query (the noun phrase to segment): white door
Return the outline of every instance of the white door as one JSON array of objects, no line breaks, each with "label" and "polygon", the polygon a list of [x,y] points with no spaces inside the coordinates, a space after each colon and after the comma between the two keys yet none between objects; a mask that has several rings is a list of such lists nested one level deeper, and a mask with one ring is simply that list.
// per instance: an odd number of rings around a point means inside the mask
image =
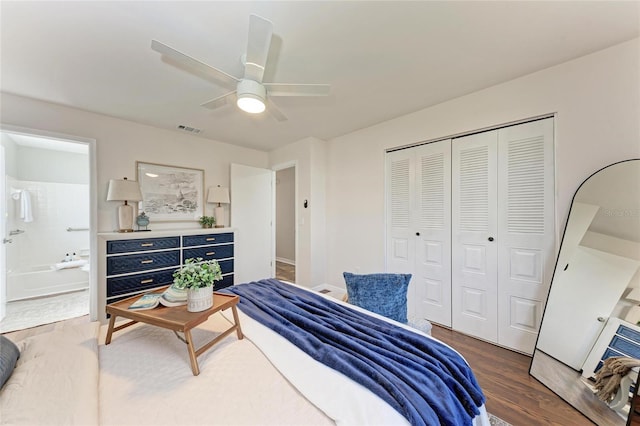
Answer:
[{"label": "white door", "polygon": [[[550,302],[545,312],[545,324],[553,324],[554,332],[547,331],[540,334],[537,348],[576,370],[580,370],[588,354],[605,324],[607,318],[613,310],[640,264],[637,260],[579,245],[573,252],[572,256],[564,267],[559,266],[549,298]],[[581,295],[595,295],[599,297],[584,297]],[[580,300],[579,305],[574,301]]]},{"label": "white door", "polygon": [[417,147],[416,152],[414,226],[416,247],[415,251],[416,255],[413,283],[416,308],[415,318],[423,318],[436,323],[450,327],[451,323],[451,201],[450,193],[451,183],[451,140],[444,140]]},{"label": "white door", "polygon": [[412,319],[423,318],[447,326],[451,325],[451,296],[450,197],[450,177],[451,169],[450,140],[444,140],[409,149],[392,152],[387,155],[387,268],[388,272],[412,274],[408,295],[408,316]]},{"label": "white door", "polygon": [[498,344],[529,354],[533,352],[555,263],[554,224],[553,127],[553,118],[498,129],[498,233],[497,240],[498,256]]},{"label": "white door", "polygon": [[235,284],[275,277],[275,239],[274,232],[275,204],[274,189],[275,171],[237,164],[231,164],[230,206],[231,212],[231,226],[235,229],[234,280]]},{"label": "white door", "polygon": [[497,210],[497,131],[491,131],[454,139],[452,143],[452,325],[454,329],[491,342],[497,342]]}]

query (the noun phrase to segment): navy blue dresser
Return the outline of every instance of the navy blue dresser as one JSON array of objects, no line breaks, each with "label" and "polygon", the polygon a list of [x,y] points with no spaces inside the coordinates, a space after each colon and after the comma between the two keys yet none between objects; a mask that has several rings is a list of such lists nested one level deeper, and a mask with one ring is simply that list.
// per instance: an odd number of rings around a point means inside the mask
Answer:
[{"label": "navy blue dresser", "polygon": [[[147,234],[133,234],[127,239],[110,239],[106,236],[103,248],[106,260],[104,265],[106,284],[105,304],[171,284],[173,280],[173,274],[188,258],[202,258],[206,260],[216,259],[220,264],[224,279],[215,283],[214,291],[234,284],[234,232],[229,230],[225,232],[204,230],[198,232],[192,231],[167,235],[144,238]],[[105,308],[100,308],[103,313]]]},{"label": "navy blue dresser", "polygon": [[629,323],[621,319],[612,317],[608,319],[605,326],[589,354],[583,366],[583,376],[588,378],[593,376],[601,367],[604,360],[611,357],[626,357],[640,359],[640,328],[636,325]]}]

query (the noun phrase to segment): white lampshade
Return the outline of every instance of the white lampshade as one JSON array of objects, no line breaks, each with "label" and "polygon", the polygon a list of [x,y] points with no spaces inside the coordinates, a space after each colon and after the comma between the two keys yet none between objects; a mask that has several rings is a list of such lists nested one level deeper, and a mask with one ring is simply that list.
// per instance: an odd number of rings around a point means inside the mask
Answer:
[{"label": "white lampshade", "polygon": [[218,203],[217,207],[214,209],[216,221],[215,228],[220,228],[224,227],[226,222],[225,218],[224,209],[220,204],[226,204],[230,203],[229,194],[229,189],[218,186],[216,187],[210,187],[208,190],[207,203]]},{"label": "white lampshade", "polygon": [[124,180],[112,179],[109,182],[107,201],[141,201],[143,198],[137,181],[128,180],[125,176]]},{"label": "white lampshade", "polygon": [[113,179],[109,181],[107,201],[124,201],[124,204],[119,206],[118,211],[118,216],[119,232],[133,232],[133,207],[128,205],[128,201],[141,201],[143,198],[137,181],[133,181],[129,180],[125,177],[123,180]]},{"label": "white lampshade", "polygon": [[228,204],[230,201],[229,196],[229,192],[228,188],[224,188],[219,186],[215,187],[209,187],[208,192],[207,203],[216,203],[221,204],[219,203]]}]

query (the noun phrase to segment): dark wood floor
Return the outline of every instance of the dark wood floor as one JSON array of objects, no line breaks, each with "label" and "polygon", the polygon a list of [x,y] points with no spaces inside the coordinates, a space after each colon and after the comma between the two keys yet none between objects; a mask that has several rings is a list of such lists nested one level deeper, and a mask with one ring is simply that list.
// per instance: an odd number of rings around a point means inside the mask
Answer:
[{"label": "dark wood floor", "polygon": [[295,283],[295,266],[284,262],[276,261],[276,277],[277,279],[290,282]]},{"label": "dark wood floor", "polygon": [[530,357],[482,341],[448,329],[434,325],[432,335],[451,346],[463,355],[472,368],[479,383],[485,394],[487,411],[516,426],[549,425],[589,425],[593,423],[528,374]]}]

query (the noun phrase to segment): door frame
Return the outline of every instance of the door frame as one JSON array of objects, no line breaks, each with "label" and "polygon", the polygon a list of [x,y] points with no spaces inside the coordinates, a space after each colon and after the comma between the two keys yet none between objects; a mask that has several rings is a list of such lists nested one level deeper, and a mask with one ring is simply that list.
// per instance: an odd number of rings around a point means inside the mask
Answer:
[{"label": "door frame", "polygon": [[[298,194],[299,188],[298,163],[297,159],[281,163],[272,166],[271,169],[275,172],[286,169],[294,168],[294,218],[295,222],[294,227],[294,249],[296,266],[295,269],[294,282],[297,282],[298,264],[300,260],[298,249],[299,245],[298,242],[299,231],[298,233],[298,219],[299,215],[298,208]],[[274,253],[274,262],[277,251],[277,238],[274,242],[276,246]],[[274,225],[274,237],[277,233],[277,227]],[[274,198],[277,204],[277,197],[275,197],[277,189],[274,192]],[[274,205],[274,210],[277,211],[277,205]],[[277,220],[277,217],[273,218]]]},{"label": "door frame", "polygon": [[[97,259],[97,217],[98,207],[97,184],[97,166],[96,139],[38,129],[27,128],[0,123],[0,132],[39,137],[75,143],[81,143],[88,146],[89,168],[89,212],[90,258],[89,284],[90,302],[89,310],[91,321],[98,321],[98,279],[97,268],[98,264]],[[6,274],[6,270],[0,272]]]}]

